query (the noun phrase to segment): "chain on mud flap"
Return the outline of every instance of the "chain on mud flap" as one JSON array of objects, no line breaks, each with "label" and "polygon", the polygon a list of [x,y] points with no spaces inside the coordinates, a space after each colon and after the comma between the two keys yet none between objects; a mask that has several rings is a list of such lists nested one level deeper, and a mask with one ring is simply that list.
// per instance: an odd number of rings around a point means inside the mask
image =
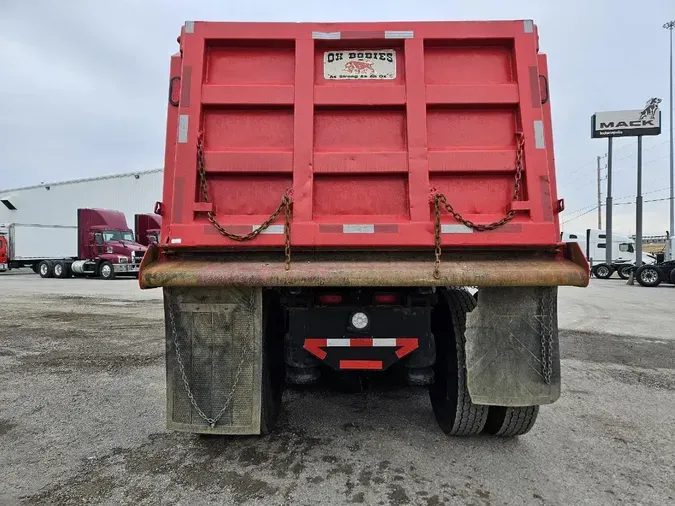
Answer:
[{"label": "chain on mud flap", "polygon": [[[435,237],[435,257],[434,278],[440,279],[441,239],[442,230],[441,225],[441,205],[459,223],[479,232],[494,230],[510,222],[515,216],[516,212],[510,209],[501,220],[487,224],[478,224],[466,219],[459,213],[454,208],[447,200],[446,196],[440,193],[434,191],[431,197],[434,206],[435,218],[434,239]],[[519,131],[516,135],[517,143],[514,190],[513,191],[512,200],[517,201],[520,195],[522,182],[524,144],[524,136]]]},{"label": "chain on mud flap", "polygon": [[[208,211],[207,214],[208,219],[217,231],[222,235],[234,241],[242,242],[254,239],[269,227],[277,218],[283,209],[284,212],[284,232],[285,242],[284,246],[285,258],[284,270],[289,270],[291,262],[291,249],[290,245],[291,233],[292,209],[292,200],[290,191],[287,191],[283,196],[279,205],[269,218],[251,232],[244,235],[240,235],[229,232],[218,222],[214,211]],[[202,201],[206,203],[211,203],[207,180],[204,160],[203,143],[203,138],[200,133],[197,143],[197,161]]]},{"label": "chain on mud flap", "polygon": [[183,361],[180,353],[180,349],[178,341],[178,335],[173,308],[170,303],[168,307],[168,312],[170,323],[170,329],[174,346],[176,358],[179,368],[184,389],[191,404],[200,417],[209,424],[210,428],[214,428],[217,423],[228,409],[230,405],[238,384],[244,365],[249,354],[248,346],[242,346],[242,355],[237,369],[232,387],[226,398],[223,406],[219,412],[213,417],[208,417],[199,406],[192,392],[185,370]]},{"label": "chain on mud flap", "polygon": [[542,374],[547,385],[551,385],[551,381],[553,366],[553,338],[554,304],[554,299],[549,288],[544,288],[543,303],[541,323],[541,352]]}]

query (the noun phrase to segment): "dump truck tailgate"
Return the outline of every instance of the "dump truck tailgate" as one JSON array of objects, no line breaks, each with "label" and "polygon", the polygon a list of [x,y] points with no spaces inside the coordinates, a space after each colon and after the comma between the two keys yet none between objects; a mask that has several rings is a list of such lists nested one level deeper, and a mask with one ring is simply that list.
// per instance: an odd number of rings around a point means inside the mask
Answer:
[{"label": "dump truck tailgate", "polygon": [[[511,221],[490,231],[477,231],[443,208],[440,231],[443,247],[548,247],[559,243],[558,204],[556,194],[545,56],[539,53],[536,25],[529,20],[484,22],[339,23],[332,24],[187,22],[180,36],[181,55],[173,56],[167,142],[162,243],[167,248],[221,247],[284,247],[284,214],[252,242],[237,242],[219,233],[206,216],[209,210],[228,233],[246,234],[265,221],[288,193],[293,203],[291,241],[292,247],[359,248],[434,247],[435,213],[429,197],[440,193],[462,218],[479,225],[497,221],[512,211]],[[198,145],[201,141],[209,203],[205,202],[199,171]],[[516,177],[520,178],[520,190],[513,196]]]}]

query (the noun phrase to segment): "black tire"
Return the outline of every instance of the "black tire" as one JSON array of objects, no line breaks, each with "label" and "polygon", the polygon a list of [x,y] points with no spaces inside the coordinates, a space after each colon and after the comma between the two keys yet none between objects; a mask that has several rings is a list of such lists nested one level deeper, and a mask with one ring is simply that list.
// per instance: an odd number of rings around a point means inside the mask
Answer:
[{"label": "black tire", "polygon": [[617,273],[620,278],[625,280],[629,279],[631,271],[632,271],[633,267],[632,265],[624,265],[626,266],[622,266],[617,269]]},{"label": "black tire", "polygon": [[471,402],[466,384],[465,339],[466,314],[475,308],[475,301],[469,293],[459,289],[451,289],[441,291],[441,297],[432,314],[432,330],[436,341],[436,362],[434,366],[435,381],[429,388],[430,399],[437,423],[446,435],[459,436],[469,436],[478,434],[483,430],[488,414],[488,406],[476,405]]},{"label": "black tire", "polygon": [[670,273],[669,280],[671,284],[675,284],[675,269],[673,269]]},{"label": "black tire", "polygon": [[43,278],[51,278],[53,275],[53,266],[52,261],[44,260],[39,263],[38,268],[38,274]]},{"label": "black tire", "polygon": [[55,261],[53,267],[53,275],[55,278],[64,279],[69,278],[71,274],[69,265],[65,262],[61,261]]},{"label": "black tire", "polygon": [[661,277],[661,273],[659,269],[653,266],[649,265],[643,265],[636,270],[635,277],[639,284],[645,287],[655,287],[659,285],[662,281]]},{"label": "black tire", "polygon": [[612,276],[613,272],[612,267],[606,264],[600,264],[593,267],[593,273],[596,278],[601,279],[608,279]]},{"label": "black tire", "polygon": [[281,411],[285,377],[284,348],[285,320],[284,313],[277,294],[271,291],[263,293],[263,320],[264,324],[263,333],[262,385],[261,400],[261,411],[260,430],[262,435],[268,435],[273,431],[277,423]]},{"label": "black tire", "polygon": [[523,435],[529,432],[534,425],[537,419],[539,410],[539,406],[516,407],[490,406],[487,421],[485,425],[484,431],[489,434],[504,437],[513,437]]},{"label": "black tire", "polygon": [[100,277],[105,280],[111,280],[115,278],[115,274],[113,266],[111,262],[107,261],[103,261],[99,266],[98,272]]}]

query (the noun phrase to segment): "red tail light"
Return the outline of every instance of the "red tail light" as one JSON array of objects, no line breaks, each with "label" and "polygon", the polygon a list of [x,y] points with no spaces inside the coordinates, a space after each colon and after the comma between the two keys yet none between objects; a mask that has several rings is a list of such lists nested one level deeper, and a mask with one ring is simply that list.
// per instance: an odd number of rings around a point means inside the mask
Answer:
[{"label": "red tail light", "polygon": [[399,301],[399,295],[397,294],[383,293],[375,294],[375,302],[379,304],[397,304]]},{"label": "red tail light", "polygon": [[321,294],[323,295],[319,295],[318,299],[321,304],[327,304],[325,305],[333,304],[337,304],[341,303],[343,299],[341,295],[333,294]]}]

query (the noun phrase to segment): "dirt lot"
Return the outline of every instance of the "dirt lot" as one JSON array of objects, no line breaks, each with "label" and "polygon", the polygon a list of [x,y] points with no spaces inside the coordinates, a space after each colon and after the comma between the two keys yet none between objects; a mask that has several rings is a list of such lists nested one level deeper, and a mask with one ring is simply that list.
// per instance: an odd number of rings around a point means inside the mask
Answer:
[{"label": "dirt lot", "polygon": [[589,289],[561,289],[560,316],[563,364],[563,394],[559,403],[543,408],[533,432],[515,441],[491,438],[447,439],[436,426],[425,391],[378,389],[354,396],[330,391],[286,392],[281,426],[275,435],[265,438],[206,438],[164,430],[163,326],[159,291],[140,292],[133,280],[44,280],[32,275],[0,275],[0,504],[217,504],[304,505],[333,504],[402,505],[479,504],[673,504],[675,500],[675,287],[644,288],[627,286],[621,281],[594,281]]}]

